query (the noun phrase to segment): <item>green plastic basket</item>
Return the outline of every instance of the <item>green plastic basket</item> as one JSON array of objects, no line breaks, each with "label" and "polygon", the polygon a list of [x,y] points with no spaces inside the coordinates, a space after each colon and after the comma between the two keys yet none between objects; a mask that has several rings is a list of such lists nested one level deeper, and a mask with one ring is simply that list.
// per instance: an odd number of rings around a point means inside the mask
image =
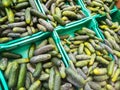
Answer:
[{"label": "green plastic basket", "polygon": [[[45,32],[39,31],[41,32],[38,32],[34,34],[20,38],[13,40],[3,43],[0,44],[0,52],[2,48],[3,51],[4,49],[13,47],[15,43],[19,43],[19,45],[21,41],[27,40],[28,41],[27,39],[35,37],[36,36],[43,34]],[[35,3],[38,10],[41,12],[41,11],[38,5],[37,0],[34,0]],[[33,39],[31,39],[31,40],[32,40]]]},{"label": "green plastic basket", "polygon": [[[117,22],[115,21],[119,22],[120,25],[120,10],[119,10],[115,11],[115,12],[111,14],[112,21],[115,22]],[[105,39],[105,38],[101,31],[99,27],[98,21],[105,20],[106,18],[106,16],[102,16],[104,17],[95,17],[95,22],[97,26],[99,32],[102,38]]]},{"label": "green plastic basket", "polygon": [[[66,35],[67,34],[71,36],[72,37],[74,37],[74,32],[77,30],[79,30],[83,28],[84,27],[86,27],[94,31],[95,32],[97,37],[103,39],[99,33],[99,31],[96,24],[96,22],[92,17],[90,18],[89,18],[83,22],[78,23],[74,25],[64,28],[58,29],[57,32],[56,37],[60,37],[57,35]],[[57,38],[57,42],[58,42],[62,50],[67,61],[68,63],[70,59],[69,58],[61,43],[60,38]],[[111,54],[108,55],[113,58],[113,55]]]},{"label": "green plastic basket", "polygon": [[[106,18],[106,16],[101,16],[103,17],[96,17],[94,18],[94,22],[95,22],[97,27],[95,28],[97,28],[99,33],[104,41],[105,37],[102,32],[100,28],[99,27],[98,21],[105,20]],[[113,22],[117,22],[115,21],[119,22],[120,25],[120,10],[118,10],[116,11],[111,14],[112,20]],[[112,54],[109,54],[111,58],[112,56],[113,60],[114,58]]]},{"label": "green plastic basket", "polygon": [[77,30],[79,30],[83,28],[81,27],[86,27],[90,29],[91,29],[96,33],[97,37],[102,38],[97,29],[93,19],[92,18],[88,18],[88,19],[82,22],[80,22],[71,26],[65,27],[67,28],[62,28],[62,27],[59,29],[57,31],[56,38],[57,36],[56,40],[57,44],[58,42],[62,50],[62,52],[63,52],[65,57],[67,61],[68,63],[70,59],[69,58],[61,43],[59,36],[60,35],[66,35],[67,34],[73,37],[74,36],[74,32]]},{"label": "green plastic basket", "polygon": [[[28,53],[28,49],[30,46],[31,45],[26,45],[20,48],[11,50],[11,52],[15,52],[14,53],[22,55],[23,58],[27,58],[28,57],[27,54]],[[8,88],[7,81],[5,81],[5,77],[4,79],[3,74],[1,70],[0,73],[0,77],[2,81],[3,86],[4,84],[4,89],[0,89],[1,90],[11,90]]]},{"label": "green plastic basket", "polygon": [[[43,35],[39,35],[33,38],[29,38],[29,39],[18,42],[11,45],[12,46],[9,46],[13,48],[4,48],[0,49],[0,52],[7,50],[11,50],[9,51],[19,54],[21,54],[23,58],[27,58],[28,56],[27,55],[29,46],[30,48],[30,43],[34,42],[38,40],[42,40],[51,35],[49,34],[51,33],[44,33]],[[7,83],[1,70],[0,71],[0,90],[9,90],[8,87]]]},{"label": "green plastic basket", "polygon": [[[23,55],[21,56],[24,58],[28,58],[28,51],[32,43],[36,43],[37,46],[39,43],[42,43],[40,42],[50,37],[53,37],[54,40],[56,40],[57,36],[56,38],[56,35],[53,34],[57,32],[55,30],[54,33],[45,33],[40,36],[37,36],[33,38],[35,39],[31,42],[32,41],[28,39],[30,42],[28,43],[27,41],[27,43],[23,41],[22,42],[23,45],[19,48],[19,46],[17,46],[8,50],[6,50],[17,54]],[[0,84],[0,90],[2,90],[1,88],[2,85],[4,88],[3,90],[8,90],[9,90],[7,84],[3,75],[2,71],[0,69],[0,82],[1,80],[2,84]],[[65,58],[63,53],[62,52],[61,48],[59,47],[59,43],[55,41],[57,48],[58,46],[58,49],[62,57],[62,60],[65,66],[68,67],[68,63],[66,62],[66,58]]]},{"label": "green plastic basket", "polygon": [[[86,16],[86,17],[80,20],[74,21],[69,23],[64,26],[60,26],[60,25],[55,28],[55,30],[61,28],[59,27],[64,27],[64,28],[68,26],[70,26],[79,22],[81,22],[85,20],[87,16],[88,17],[89,16],[87,11],[86,10],[85,8],[84,10],[84,6],[82,6],[81,2],[78,0],[76,0],[76,3],[81,6],[82,10]],[[44,15],[45,13],[42,7],[40,0],[36,0],[36,1],[38,4],[39,8]],[[49,20],[48,19],[48,21],[49,21]]]},{"label": "green plastic basket", "polygon": [[[88,10],[85,11],[87,11],[89,16],[91,16],[90,10],[86,8],[85,4],[83,0],[79,0],[84,7],[84,8]],[[111,14],[117,11],[117,7],[115,5],[111,11],[110,10],[110,14]],[[92,16],[98,17],[102,17],[106,15],[97,14]]]}]

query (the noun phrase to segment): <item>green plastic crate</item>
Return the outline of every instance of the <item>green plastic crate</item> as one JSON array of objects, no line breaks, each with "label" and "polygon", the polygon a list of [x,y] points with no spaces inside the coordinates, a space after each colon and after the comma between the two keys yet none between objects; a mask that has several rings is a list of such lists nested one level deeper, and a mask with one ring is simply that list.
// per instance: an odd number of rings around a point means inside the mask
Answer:
[{"label": "green plastic crate", "polygon": [[[25,58],[29,56],[27,56],[28,50],[29,46],[30,48],[30,43],[35,42],[37,40],[42,40],[46,38],[46,36],[50,36],[50,33],[45,33],[45,34],[41,36],[42,35],[39,35],[36,37],[32,39],[32,38],[27,39],[27,42],[26,40],[22,41],[18,42],[20,43],[15,43],[10,46],[13,48],[4,48],[0,49],[0,52],[7,50],[11,50],[9,51],[14,52],[22,55],[24,59]],[[7,83],[5,79],[2,71],[0,69],[0,90],[9,90],[8,87]],[[41,37],[42,37],[42,38],[41,39]],[[33,40],[30,40],[31,39]],[[19,49],[19,47],[20,47],[20,48]],[[2,86],[2,87],[1,88],[1,86]]]},{"label": "green plastic crate", "polygon": [[[72,36],[70,37],[74,37],[74,32],[83,28],[84,27],[86,27],[94,31],[95,32],[97,37],[102,39],[102,38],[98,31],[98,28],[97,28],[95,19],[92,17],[90,17],[85,20],[86,21],[80,22],[78,23],[71,26],[70,26],[63,28],[62,27],[56,30],[58,32],[54,33],[54,36],[56,36],[55,40],[56,38],[55,42],[56,40],[56,43],[59,43],[59,47],[61,48],[62,52],[64,55],[65,59],[66,59],[68,64],[67,67],[71,66],[69,65],[69,61],[70,59],[67,53],[64,49],[62,45],[61,41],[59,37],[59,35],[67,35],[65,34]],[[111,54],[108,55],[114,60],[113,57],[113,55]],[[76,86],[76,90],[80,90],[77,88]]]},{"label": "green plastic crate", "polygon": [[[115,11],[115,12],[111,14],[112,20],[113,22],[117,22],[115,21],[119,22],[120,25],[120,10],[119,10]],[[96,20],[95,21],[96,24],[99,32],[102,38],[105,39],[105,38],[101,31],[99,27],[98,21],[105,20],[106,18],[106,16],[102,16],[104,17],[95,17]]]},{"label": "green plastic crate", "polygon": [[[40,35],[38,35],[32,38],[30,38],[26,40],[12,44],[9,48],[3,47],[5,48],[0,49],[0,53],[1,52],[5,50],[10,50],[16,48],[21,47],[25,45],[27,48],[27,44],[34,43],[32,42],[37,42],[39,40],[43,40],[48,37],[50,36],[54,38],[52,39],[56,40],[57,37],[53,35],[55,34],[54,33],[56,33],[56,32],[55,30],[52,34],[51,32],[47,32]],[[57,45],[58,49],[60,52],[63,58],[63,61],[66,67],[68,66],[63,54],[61,48],[59,46],[59,42],[58,44],[55,40],[56,44],[56,47]],[[19,51],[18,50],[18,52],[19,52]],[[24,55],[24,54],[23,53],[23,55]]]},{"label": "green plastic crate", "polygon": [[[83,0],[79,0],[84,7],[86,9],[88,10],[86,10],[89,16],[91,16],[90,10],[86,8],[85,4]],[[117,11],[117,7],[115,6],[114,6],[110,13],[111,14]],[[93,15],[96,17],[102,17],[106,15],[95,14],[97,15]]]},{"label": "green plastic crate", "polygon": [[[34,34],[20,38],[13,40],[3,43],[0,44],[0,52],[2,48],[3,51],[4,49],[13,47],[15,43],[17,43],[22,44],[19,42],[27,40],[28,41],[27,39],[31,38],[31,41],[33,37],[43,34],[45,32],[39,31],[41,32],[38,32]],[[39,8],[38,3],[37,4],[36,0],[34,0],[35,3],[38,10],[41,11]]]},{"label": "green plastic crate", "polygon": [[[98,29],[96,25],[96,23],[94,19],[91,18],[93,17],[90,18],[83,22],[81,22],[77,24],[73,25],[70,27],[71,26],[64,28],[58,29],[57,32],[56,36],[57,38],[58,36],[57,41],[59,44],[62,50],[67,61],[68,63],[70,59],[69,58],[61,43],[59,36],[60,35],[66,35],[67,34],[71,36],[72,37],[74,37],[74,32],[78,30],[82,29],[82,27],[86,27],[94,31],[95,32],[97,37],[102,39],[101,35],[99,34]],[[109,56],[113,58],[112,54],[109,54]]]},{"label": "green plastic crate", "polygon": [[71,26],[65,27],[67,28],[62,28],[62,27],[59,29],[57,31],[56,37],[58,37],[56,40],[56,42],[58,42],[62,50],[67,61],[68,63],[70,59],[69,58],[61,43],[59,36],[60,35],[64,35],[68,34],[73,37],[74,37],[74,33],[77,29],[78,30],[82,29],[82,27],[86,27],[93,30],[96,34],[98,38],[101,38],[101,36],[97,30],[96,26],[93,19],[92,18],[88,18],[88,19],[82,22],[75,24]]},{"label": "green plastic crate", "polygon": [[[101,16],[103,17],[93,17],[94,19],[95,24],[96,22],[96,27],[103,40],[105,39],[105,37],[102,32],[100,28],[99,27],[98,21],[105,20],[106,18],[106,16]],[[119,22],[120,25],[120,10],[119,10],[115,11],[115,12],[111,14],[112,20],[113,22],[117,22],[115,21]],[[111,53],[110,56],[111,57],[114,59],[113,55]]]},{"label": "green plastic crate", "polygon": [[[8,51],[18,54],[22,55],[23,58],[28,58],[28,51],[32,43],[35,43],[37,45],[41,43],[41,41],[50,37],[53,37],[54,40],[56,40],[55,38],[57,37],[53,35],[55,34],[51,33],[44,33],[44,34],[40,36],[36,36],[34,39],[34,41],[27,43],[25,42],[27,44],[23,44],[21,47],[17,46],[16,48],[7,50]],[[7,84],[3,75],[2,71],[0,69],[0,81],[3,83],[1,84],[0,85],[0,90],[2,90],[1,88],[3,88],[1,86],[5,87],[4,88],[3,90],[7,90],[9,90]],[[57,46],[60,53],[62,57],[62,60],[65,66],[68,67],[68,63],[66,62],[66,58],[65,58],[63,53],[62,52],[61,48],[59,47],[59,43],[56,43],[56,41],[55,41],[56,45]],[[22,43],[24,43],[24,42],[23,40]]]},{"label": "green plastic crate", "polygon": [[[80,20],[74,21],[69,23],[64,26],[60,26],[60,25],[55,28],[55,30],[61,27],[65,27],[70,26],[79,22],[81,22],[85,20],[87,16],[88,18],[89,15],[88,13],[85,8],[84,10],[84,6],[83,8],[82,4],[79,3],[82,3],[78,0],[76,0],[76,3],[81,6],[83,12],[86,16],[86,17]],[[44,10],[43,10],[40,0],[36,0],[36,1],[38,4],[38,6],[42,13],[45,14]],[[48,19],[48,21],[49,21],[49,20]]]}]

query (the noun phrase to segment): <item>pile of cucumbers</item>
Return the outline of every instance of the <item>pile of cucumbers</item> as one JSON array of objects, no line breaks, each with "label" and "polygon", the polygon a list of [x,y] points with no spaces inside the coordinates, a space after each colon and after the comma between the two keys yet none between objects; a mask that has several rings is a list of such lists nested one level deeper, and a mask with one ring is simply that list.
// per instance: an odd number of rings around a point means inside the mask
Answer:
[{"label": "pile of cucumbers", "polygon": [[[82,28],[71,33],[69,31],[64,34],[64,30],[59,33],[63,33],[57,36],[60,36],[55,38],[55,33],[58,34],[60,30],[53,32],[54,35],[44,39],[29,44],[26,51],[27,56],[26,58],[17,52],[15,54],[14,50],[5,50],[0,53],[0,69],[3,73],[5,78],[8,85],[9,90],[120,90],[120,26],[118,22],[113,22],[110,14],[110,10],[114,7],[116,0],[83,0],[88,10],[90,10],[91,15],[99,14],[106,15],[107,18],[104,20],[99,20],[97,26],[95,18],[100,18],[98,17],[91,17],[95,19],[88,18],[91,20],[92,25],[88,28],[81,24],[87,24],[83,23],[80,24]],[[75,21],[80,20],[86,17],[86,16],[82,10],[83,6],[77,5],[78,0],[38,0],[42,12],[39,11],[36,5],[34,0],[0,0],[0,44],[8,42],[8,41],[20,38],[40,32],[51,32],[59,25],[63,26],[63,29],[66,29],[65,25],[71,22]],[[65,62],[62,61],[63,57],[69,66],[67,67]],[[99,32],[100,38],[97,37],[96,32]],[[94,27],[97,31],[95,32],[91,29]],[[74,25],[76,30],[77,24]],[[60,42],[56,43],[59,38]],[[69,29],[69,26],[66,28]]]},{"label": "pile of cucumbers", "polygon": [[[70,66],[73,70],[72,72],[68,72],[71,77],[74,77],[70,74],[72,73],[76,74],[75,73],[79,74],[79,77],[75,78],[74,79],[74,80],[67,80],[70,82],[74,85],[80,88],[80,90],[120,90],[120,58],[119,60],[115,60],[110,57],[110,53],[115,52],[114,56],[118,57],[118,56],[120,53],[120,52],[119,52],[112,48],[108,45],[103,42],[105,41],[97,37],[96,36],[95,32],[87,28],[84,27],[80,30],[76,30],[78,31],[74,32],[74,38],[73,35],[68,35],[70,34],[60,36],[62,44],[70,59],[70,63],[69,61]],[[69,78],[70,76],[66,77]],[[113,39],[112,42],[114,42]],[[114,46],[116,46],[115,43]],[[73,81],[75,80],[76,78],[76,81]],[[77,82],[78,79],[79,82]],[[80,77],[80,81],[79,79]]]},{"label": "pile of cucumbers", "polygon": [[59,25],[66,25],[66,24],[71,22],[74,21],[79,20],[86,17],[83,11],[82,10],[81,6],[76,3],[78,1],[74,0],[40,0],[41,4],[41,9],[42,7],[45,13],[48,17],[50,21],[51,24],[55,27]]},{"label": "pile of cucumbers", "polygon": [[[53,39],[50,36],[49,38],[44,40],[37,45],[34,42],[28,49],[28,50],[27,54],[28,58],[23,58],[20,54],[14,53],[11,51],[5,51],[1,53],[0,54],[0,71],[1,69],[4,73],[6,81],[7,79],[9,89],[12,90],[75,90],[75,86],[70,83],[66,78],[67,77],[68,77],[70,72],[72,72],[72,69],[66,68],[65,67],[64,62],[63,64],[61,55],[58,50]],[[71,73],[72,75],[74,74],[72,73]],[[72,77],[69,78],[72,79]],[[72,76],[75,77],[77,76]],[[79,79],[80,81],[80,78]]]},{"label": "pile of cucumbers", "polygon": [[0,0],[0,43],[4,43],[8,41],[22,37],[23,37],[34,34],[35,33],[41,31],[45,32],[48,31],[53,31],[53,29],[54,29],[52,25],[45,20],[48,18],[48,17],[37,10],[35,3],[33,0]]},{"label": "pile of cucumbers", "polygon": [[99,27],[101,30],[101,31],[105,37],[105,41],[107,45],[111,48],[112,51],[111,52],[114,56],[115,60],[118,62],[120,59],[120,26],[118,22],[112,22],[111,20],[107,19],[97,22],[99,23]]},{"label": "pile of cucumbers", "polygon": [[110,9],[111,11],[115,5],[115,4],[117,0],[83,0],[84,4],[85,2],[86,7],[91,13],[91,15],[99,14],[103,15],[108,14],[110,13]]},{"label": "pile of cucumbers", "polygon": [[95,32],[94,32],[90,29],[84,27],[80,30],[76,30],[78,31],[74,32],[74,37],[70,35],[66,35],[60,36],[60,37],[62,44],[70,59],[69,62],[69,67],[65,67],[64,63],[62,61],[62,57],[58,50],[54,41],[51,37],[42,41],[43,42],[39,42],[40,44],[33,43],[28,49],[27,55],[28,57],[27,58],[23,58],[20,54],[14,53],[11,51],[5,51],[0,53],[0,60],[1,58],[0,64],[0,68],[4,73],[6,80],[7,80],[9,89],[14,90],[77,90],[75,89],[84,90],[120,90],[120,60],[117,61],[112,59],[109,55],[112,51],[112,50],[109,45],[105,44],[103,40],[97,37],[96,36]]}]

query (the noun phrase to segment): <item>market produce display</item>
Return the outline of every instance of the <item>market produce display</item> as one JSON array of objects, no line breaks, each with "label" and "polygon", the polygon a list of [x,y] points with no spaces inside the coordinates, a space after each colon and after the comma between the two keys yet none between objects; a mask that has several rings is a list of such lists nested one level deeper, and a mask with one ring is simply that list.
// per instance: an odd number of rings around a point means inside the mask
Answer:
[{"label": "market produce display", "polygon": [[110,13],[110,9],[111,11],[114,7],[117,0],[83,0],[84,4],[85,2],[86,7],[91,13],[92,15],[99,14],[105,15],[106,13]]},{"label": "market produce display", "polygon": [[65,69],[65,66],[61,59],[61,56],[55,44],[55,43],[51,37],[50,38],[43,40],[40,44],[36,46],[36,44],[32,44],[29,49],[28,52],[28,58],[21,58],[23,57],[19,54],[13,53],[8,51],[4,52],[1,53],[0,70],[4,71],[5,78],[7,79],[8,83],[8,85],[9,89],[16,90],[64,90],[75,89],[75,88],[72,84],[67,81],[66,77],[69,76],[68,72],[73,70],[71,69]]},{"label": "market produce display", "polygon": [[[120,74],[120,61],[116,61],[112,59],[109,55],[109,53],[112,53],[113,49],[112,49],[107,45],[102,42],[104,41],[94,35],[97,35],[91,30],[87,28],[83,27],[82,30],[79,30],[74,33],[74,38],[73,35],[62,35],[60,36],[62,44],[69,57],[71,61],[70,62],[70,66],[73,70],[72,73],[78,73],[81,78],[81,80],[78,80],[84,83],[82,88],[82,84],[75,81],[69,80],[69,82],[70,82],[74,85],[81,88],[80,90],[119,90],[120,88],[120,80],[119,82]],[[68,76],[67,78],[69,78]],[[85,79],[85,83],[84,81]]]},{"label": "market produce display", "polygon": [[110,49],[111,47],[112,52],[111,52],[114,56],[115,59],[118,63],[120,56],[120,30],[119,29],[120,27],[118,22],[113,22],[108,19],[107,19],[104,21],[99,22],[99,26],[102,32],[105,37],[106,44],[109,45]]},{"label": "market produce display", "polygon": [[116,7],[118,0],[0,0],[0,90],[120,90],[120,10]]},{"label": "market produce display", "polygon": [[79,20],[85,17],[85,15],[83,11],[82,10],[81,6],[76,4],[77,1],[71,0],[40,0],[41,4],[41,9],[42,7],[45,13],[48,17],[50,21],[51,24],[55,27],[59,25],[64,25],[73,21]]},{"label": "market produce display", "polygon": [[22,37],[23,37],[34,34],[35,33],[41,31],[45,32],[46,31],[53,31],[53,29],[54,29],[52,25],[45,20],[48,18],[48,17],[37,10],[36,5],[35,7],[35,2],[32,0],[17,0],[19,1],[13,0],[14,1],[10,0],[2,0],[2,1],[0,0],[0,17],[1,15],[0,20],[0,43],[2,43],[15,39]]}]

